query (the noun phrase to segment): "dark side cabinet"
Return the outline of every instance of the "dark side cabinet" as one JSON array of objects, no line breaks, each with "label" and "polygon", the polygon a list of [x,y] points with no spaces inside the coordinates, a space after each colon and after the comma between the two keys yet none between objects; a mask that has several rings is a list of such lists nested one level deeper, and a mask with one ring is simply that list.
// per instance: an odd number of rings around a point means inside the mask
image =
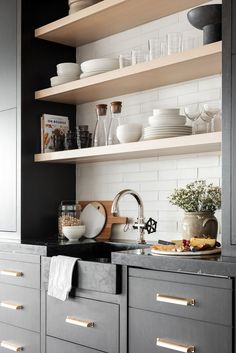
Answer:
[{"label": "dark side cabinet", "polygon": [[222,150],[223,161],[222,163],[223,183],[222,187],[223,191],[222,210],[223,251],[223,255],[228,256],[236,256],[236,137],[236,82],[236,15],[236,0],[223,0],[223,62],[222,85],[222,131],[223,135]]}]

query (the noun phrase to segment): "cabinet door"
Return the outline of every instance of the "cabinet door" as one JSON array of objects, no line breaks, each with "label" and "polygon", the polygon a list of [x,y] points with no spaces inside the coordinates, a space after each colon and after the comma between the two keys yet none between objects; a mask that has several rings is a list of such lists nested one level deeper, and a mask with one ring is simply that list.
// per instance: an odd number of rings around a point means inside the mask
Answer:
[{"label": "cabinet door", "polygon": [[0,113],[0,231],[11,232],[16,232],[16,175],[17,170],[16,165],[17,161],[16,148],[17,141],[16,140],[16,109],[13,109],[1,112]]},{"label": "cabinet door", "polygon": [[16,45],[17,37],[17,29],[16,31],[17,21],[16,0],[1,0],[0,3],[0,111],[10,109],[16,107],[16,73],[17,51],[17,43]]}]

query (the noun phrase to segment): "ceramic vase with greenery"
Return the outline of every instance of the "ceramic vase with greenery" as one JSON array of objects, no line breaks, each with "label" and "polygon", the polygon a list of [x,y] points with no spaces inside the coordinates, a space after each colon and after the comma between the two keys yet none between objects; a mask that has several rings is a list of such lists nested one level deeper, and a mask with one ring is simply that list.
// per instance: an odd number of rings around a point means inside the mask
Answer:
[{"label": "ceramic vase with greenery", "polygon": [[186,185],[186,187],[184,188],[175,189],[173,193],[170,195],[169,200],[171,204],[177,206],[185,211],[185,216],[183,220],[183,239],[189,239],[192,237],[196,237],[203,238],[203,237],[216,239],[218,230],[218,221],[214,215],[215,211],[221,207],[221,188],[212,184],[207,185],[206,181],[200,180]]}]

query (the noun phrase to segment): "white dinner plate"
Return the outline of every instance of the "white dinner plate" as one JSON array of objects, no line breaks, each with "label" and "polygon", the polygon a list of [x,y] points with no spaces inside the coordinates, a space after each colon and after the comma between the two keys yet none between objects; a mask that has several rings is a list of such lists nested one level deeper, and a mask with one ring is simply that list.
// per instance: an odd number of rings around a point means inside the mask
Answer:
[{"label": "white dinner plate", "polygon": [[155,250],[151,249],[151,254],[154,255],[160,255],[177,256],[196,256],[211,255],[221,253],[221,248],[215,248],[217,249],[199,251],[195,252],[190,252],[192,251],[186,252],[181,252],[169,251],[165,251]]}]

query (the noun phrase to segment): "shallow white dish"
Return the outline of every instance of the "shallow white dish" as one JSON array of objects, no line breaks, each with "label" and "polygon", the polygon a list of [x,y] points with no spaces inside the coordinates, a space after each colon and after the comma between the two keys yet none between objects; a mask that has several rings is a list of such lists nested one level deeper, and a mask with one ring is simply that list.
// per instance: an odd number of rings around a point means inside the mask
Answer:
[{"label": "shallow white dish", "polygon": [[177,127],[175,126],[164,126],[162,127],[147,127],[143,130],[146,131],[154,132],[165,131],[178,131],[176,132],[183,131],[188,131],[192,130],[192,127],[186,126]]},{"label": "shallow white dish", "polygon": [[51,78],[50,79],[51,85],[52,87],[55,86],[63,84],[69,82],[73,81],[78,79],[78,77],[72,76],[55,76]]},{"label": "shallow white dish", "polygon": [[161,108],[163,109],[153,109],[153,115],[156,116],[178,116],[180,113],[180,109],[173,108],[165,109]]},{"label": "shallow white dish", "polygon": [[105,70],[103,71],[95,71],[88,73],[83,73],[80,75],[80,79],[86,78],[97,75],[111,71],[109,70]]},{"label": "shallow white dish", "polygon": [[200,251],[194,252],[180,252],[166,251],[152,250],[151,248],[151,254],[154,255],[160,255],[177,256],[196,256],[211,255],[221,253],[221,248],[215,248],[217,249],[207,250]]},{"label": "shallow white dish", "polygon": [[185,126],[186,122],[186,117],[182,116],[171,117],[155,116],[150,116],[148,120],[151,127],[168,126]]},{"label": "shallow white dish", "polygon": [[85,233],[86,228],[85,225],[80,225],[78,226],[66,226],[62,227],[62,231],[65,237],[70,240],[77,240],[81,238]]},{"label": "shallow white dish", "polygon": [[101,58],[97,59],[94,59],[86,61],[81,64],[81,69],[83,72],[84,73],[88,73],[96,71],[109,71],[114,70],[119,68],[119,59],[117,58]]},{"label": "shallow white dish", "polygon": [[75,63],[61,63],[56,66],[57,68],[57,73],[60,77],[62,75],[78,76],[80,71],[80,67],[79,64]]}]

